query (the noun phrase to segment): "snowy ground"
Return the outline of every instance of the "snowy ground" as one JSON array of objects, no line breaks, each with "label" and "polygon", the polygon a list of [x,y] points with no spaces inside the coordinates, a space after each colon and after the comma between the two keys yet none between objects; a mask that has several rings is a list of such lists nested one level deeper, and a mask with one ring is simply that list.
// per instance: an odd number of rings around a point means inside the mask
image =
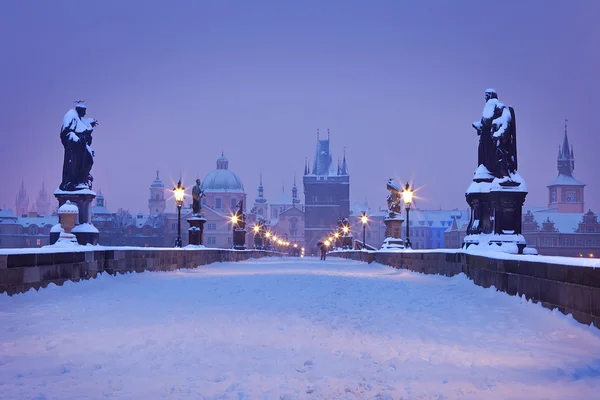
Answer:
[{"label": "snowy ground", "polygon": [[281,399],[355,399],[359,398],[426,399],[597,399],[600,392],[600,330],[579,324],[571,318],[513,297],[474,285],[462,275],[450,278],[399,271],[383,266],[336,259],[293,259],[257,259],[240,263],[218,263],[192,270],[110,276],[8,297],[0,294],[0,399]]}]

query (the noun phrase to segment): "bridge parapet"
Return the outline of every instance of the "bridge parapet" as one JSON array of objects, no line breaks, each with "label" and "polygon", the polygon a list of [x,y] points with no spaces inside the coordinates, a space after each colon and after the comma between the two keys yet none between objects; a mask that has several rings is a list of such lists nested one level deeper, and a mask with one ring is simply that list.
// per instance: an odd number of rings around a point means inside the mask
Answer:
[{"label": "bridge parapet", "polygon": [[253,258],[259,258],[267,256],[281,256],[281,253],[255,250],[237,251],[226,249],[220,249],[120,248],[87,249],[80,251],[67,251],[43,252],[36,248],[29,251],[13,251],[9,250],[4,254],[0,254],[0,293],[11,295],[25,292],[33,288],[37,290],[46,287],[51,283],[61,285],[66,281],[78,281],[84,279],[94,278],[101,273],[108,273],[114,275],[120,273],[152,271],[170,271],[182,268],[192,268],[217,262],[241,261]]},{"label": "bridge parapet", "polygon": [[330,252],[331,256],[339,257],[368,262],[374,262],[400,269],[405,269],[426,274],[438,274],[451,277],[458,274],[463,273],[477,285],[487,288],[494,286],[497,290],[513,295],[523,295],[528,299],[550,309],[557,309],[566,315],[571,314],[575,320],[588,325],[593,323],[596,327],[600,327],[600,267],[579,265],[581,260],[576,258],[570,263],[567,257],[549,257],[505,255],[491,255],[471,254],[460,251],[428,251],[408,250],[404,251],[385,252],[381,251],[373,252],[356,251]]}]

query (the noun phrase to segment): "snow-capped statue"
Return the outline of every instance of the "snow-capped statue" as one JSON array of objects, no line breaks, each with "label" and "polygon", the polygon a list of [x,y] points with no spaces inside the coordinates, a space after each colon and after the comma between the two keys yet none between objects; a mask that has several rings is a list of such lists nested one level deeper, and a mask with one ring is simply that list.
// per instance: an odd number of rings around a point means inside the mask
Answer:
[{"label": "snow-capped statue", "polygon": [[[492,180],[494,177],[498,178],[509,177],[517,171],[516,130],[516,122],[514,108],[506,106],[498,100],[497,92],[493,89],[489,89],[485,91],[485,99],[486,101],[480,122],[475,122],[471,125],[476,129],[479,136],[478,161],[479,166],[476,178],[480,181]],[[486,170],[482,170],[481,166],[485,167]],[[512,180],[508,179],[507,183]]]},{"label": "snow-capped statue", "polygon": [[390,178],[387,183],[387,188],[390,192],[387,197],[388,209],[388,217],[392,218],[401,213],[401,203],[402,197],[400,188],[396,181]]},{"label": "snow-capped statue", "polygon": [[82,102],[77,102],[74,109],[69,110],[64,116],[60,134],[61,141],[65,149],[64,156],[62,179],[60,186],[60,190],[67,191],[73,191],[83,189],[91,189],[93,179],[90,173],[93,163],[94,153],[90,147],[92,142],[92,132],[94,128],[98,124],[97,120],[90,118],[85,118],[86,111],[86,107]]}]

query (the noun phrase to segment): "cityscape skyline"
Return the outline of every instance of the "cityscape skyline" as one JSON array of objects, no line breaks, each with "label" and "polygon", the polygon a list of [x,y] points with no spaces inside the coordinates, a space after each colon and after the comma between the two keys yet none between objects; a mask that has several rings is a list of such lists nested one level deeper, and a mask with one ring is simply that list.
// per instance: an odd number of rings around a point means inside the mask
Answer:
[{"label": "cityscape skyline", "polygon": [[[589,123],[600,84],[595,73],[600,67],[594,41],[600,30],[593,20],[600,10],[597,2],[530,2],[496,10],[493,5],[467,1],[458,6],[435,2],[427,5],[382,2],[370,7],[350,2],[340,8],[333,3],[202,5],[191,3],[175,9],[149,1],[144,9],[112,1],[100,5],[76,3],[79,14],[91,17],[56,24],[71,3],[45,4],[10,2],[0,19],[0,31],[7,62],[0,65],[0,73],[7,77],[0,110],[0,131],[3,137],[0,183],[0,205],[14,208],[14,198],[23,179],[32,202],[44,180],[49,194],[59,185],[63,150],[58,135],[61,118],[77,99],[86,99],[89,116],[99,119],[92,146],[95,151],[94,190],[102,190],[110,209],[146,210],[149,186],[157,168],[167,188],[182,174],[186,188],[212,171],[222,150],[242,180],[249,199],[255,198],[261,172],[267,198],[277,196],[284,181],[289,193],[295,173],[300,191],[305,158],[313,159],[317,128],[323,136],[330,128],[334,161],[346,151],[350,174],[351,203],[367,201],[373,209],[385,205],[387,178],[415,180],[422,208],[468,208],[464,195],[477,164],[477,136],[470,124],[481,116],[484,89],[495,87],[502,102],[515,107],[519,148],[519,171],[530,188],[525,206],[547,205],[548,186],[556,176],[556,153],[564,134],[564,120],[569,119],[569,139],[575,150],[575,177],[586,184],[586,207],[600,212],[600,189],[594,162],[599,143],[596,125]],[[488,15],[496,15],[498,24],[490,23]],[[510,18],[510,29],[502,22]]]}]

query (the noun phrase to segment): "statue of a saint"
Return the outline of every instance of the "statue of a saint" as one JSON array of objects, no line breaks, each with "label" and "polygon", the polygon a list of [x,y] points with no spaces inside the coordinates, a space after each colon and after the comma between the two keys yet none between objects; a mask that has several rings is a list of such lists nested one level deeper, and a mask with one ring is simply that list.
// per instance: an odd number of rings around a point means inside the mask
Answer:
[{"label": "statue of a saint", "polygon": [[401,203],[402,197],[400,188],[396,182],[396,181],[390,178],[387,183],[387,188],[390,192],[387,197],[388,209],[388,216],[393,217],[397,214],[401,214]]},{"label": "statue of a saint", "polygon": [[246,222],[246,217],[243,211],[243,200],[241,200],[236,204],[234,213],[237,217],[237,222],[235,227],[233,228],[240,230],[244,230],[245,228]]},{"label": "statue of a saint", "polygon": [[201,210],[201,199],[205,196],[204,191],[200,189],[201,183],[200,179],[196,179],[196,184],[192,189],[192,196],[193,200],[192,205],[193,215],[198,215],[199,217]]},{"label": "statue of a saint", "polygon": [[486,101],[480,122],[475,122],[471,125],[476,129],[479,136],[478,159],[478,165],[484,165],[492,176],[499,178],[506,177],[515,172],[517,168],[516,139],[516,124],[513,107],[506,107],[503,103],[499,102],[497,94],[494,89],[488,89],[485,93],[485,99]]},{"label": "statue of a saint", "polygon": [[83,189],[91,189],[93,178],[90,173],[93,163],[94,153],[91,148],[92,138],[92,132],[94,128],[98,123],[94,118],[85,118],[86,112],[86,106],[79,102],[74,109],[69,110],[64,116],[60,134],[61,141],[65,149],[63,166],[62,181],[59,190],[72,191]]}]

